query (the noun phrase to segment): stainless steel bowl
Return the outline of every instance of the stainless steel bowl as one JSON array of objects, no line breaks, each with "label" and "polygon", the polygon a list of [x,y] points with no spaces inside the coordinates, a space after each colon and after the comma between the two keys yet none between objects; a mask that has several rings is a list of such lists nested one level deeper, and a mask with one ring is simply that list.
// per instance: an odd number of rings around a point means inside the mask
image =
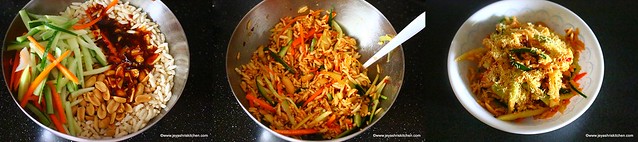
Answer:
[{"label": "stainless steel bowl", "polygon": [[[335,18],[348,35],[355,38],[360,48],[359,52],[363,55],[359,61],[364,62],[383,46],[377,44],[380,36],[387,34],[391,34],[396,35],[396,32],[388,20],[373,6],[362,0],[305,0],[301,1],[297,0],[264,0],[247,13],[236,27],[229,43],[226,55],[226,71],[229,83],[236,98],[239,102],[246,113],[259,125],[280,138],[290,141],[297,141],[297,139],[279,134],[271,130],[252,116],[248,111],[249,105],[245,97],[245,93],[240,89],[241,78],[234,69],[249,62],[250,57],[259,45],[267,45],[271,33],[269,30],[273,28],[280,18],[287,16],[298,16],[297,10],[304,6],[314,10],[321,9],[327,10],[333,7],[339,15]],[[380,102],[383,111],[375,118],[371,124],[366,126],[363,130],[335,140],[342,141],[349,139],[359,134],[373,126],[388,111],[395,100],[403,83],[404,63],[403,51],[401,47],[391,53],[391,60],[387,63],[385,58],[378,61],[381,71],[380,78],[387,75],[391,77],[391,81],[386,87],[382,93],[389,98]],[[368,71],[368,75],[374,77],[377,73],[375,64]],[[239,52],[241,56],[239,60],[235,59]]]},{"label": "stainless steel bowl", "polygon": [[[140,0],[122,0],[129,1],[131,5],[143,8],[143,11],[148,13],[148,16],[159,25],[160,30],[166,37],[170,50],[170,54],[174,57],[176,66],[176,74],[174,78],[174,86],[172,90],[172,96],[167,103],[166,108],[161,110],[160,114],[149,121],[146,126],[138,131],[119,138],[94,140],[95,139],[87,139],[64,134],[49,128],[43,125],[39,122],[28,112],[19,106],[16,96],[11,95],[16,103],[16,107],[21,109],[30,119],[43,128],[48,130],[58,136],[75,141],[119,141],[127,139],[137,135],[148,129],[160,120],[175,104],[179,98],[185,86],[189,71],[189,62],[190,58],[187,40],[182,27],[174,15],[162,1]],[[5,48],[14,41],[16,37],[27,31],[18,15],[16,16],[10,26],[5,36],[2,53],[2,69],[4,77],[6,83],[9,79],[11,67],[9,65],[9,60],[14,57],[14,51],[8,52]],[[62,11],[73,2],[81,2],[85,0],[32,0],[23,8],[32,13],[41,14],[57,14]]]}]

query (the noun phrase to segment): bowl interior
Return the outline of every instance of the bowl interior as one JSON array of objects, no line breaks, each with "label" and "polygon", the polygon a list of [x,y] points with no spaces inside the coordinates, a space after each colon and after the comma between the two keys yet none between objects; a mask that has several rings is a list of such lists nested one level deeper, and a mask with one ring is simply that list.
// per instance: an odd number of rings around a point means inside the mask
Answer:
[{"label": "bowl interior", "polygon": [[[546,1],[500,1],[487,6],[483,8],[470,17],[458,30],[451,44],[447,60],[448,64],[448,73],[451,85],[458,99],[469,112],[481,121],[495,128],[512,133],[523,134],[535,134],[548,132],[562,127],[573,121],[585,112],[595,99],[601,87],[604,70],[604,65],[601,48],[594,34],[584,21],[571,11],[557,4]],[[468,67],[477,65],[468,61],[455,62],[454,59],[464,53],[472,49],[482,47],[481,41],[488,34],[494,32],[496,23],[505,16],[517,16],[518,20],[522,22],[544,22],[551,29],[561,35],[565,35],[564,30],[572,27],[580,29],[579,37],[585,44],[586,49],[581,54],[579,63],[582,67],[582,72],[587,72],[587,76],[579,81],[584,93],[588,95],[588,99],[579,96],[572,98],[570,103],[563,114],[560,113],[549,119],[543,120],[534,120],[529,118],[520,123],[501,121],[494,117],[477,103],[469,88],[469,82],[466,76],[468,73]]]},{"label": "bowl interior", "polygon": [[[189,52],[186,37],[180,24],[177,19],[169,9],[160,1],[136,0],[129,0],[130,4],[142,8],[144,12],[147,12],[149,17],[159,25],[160,31],[166,36],[166,41],[169,45],[170,54],[174,57],[177,68],[175,69],[176,73],[174,77],[174,86],[172,89],[172,95],[165,108],[161,110],[159,114],[148,122],[146,127],[122,137],[111,139],[100,139],[106,141],[119,141],[127,139],[141,133],[149,128],[159,121],[176,103],[184,89],[188,75],[189,65]],[[2,53],[2,61],[3,75],[6,83],[9,79],[11,67],[9,65],[9,60],[14,57],[15,51],[6,51],[6,47],[14,42],[16,37],[27,31],[19,16],[16,16],[7,31],[4,41]],[[23,8],[32,13],[39,14],[57,14],[62,11],[73,2],[82,2],[85,0],[32,0]],[[27,116],[37,124],[58,136],[75,141],[96,141],[91,139],[86,139],[65,134],[60,133],[41,124],[29,113],[19,106],[16,97],[12,94],[17,107],[21,109]],[[127,3],[127,0],[122,1]]]},{"label": "bowl interior", "polygon": [[[257,4],[251,11],[250,10],[238,24],[230,40],[227,51],[226,58],[226,70],[229,83],[235,96],[247,114],[261,126],[281,138],[288,140],[297,140],[274,132],[267,127],[256,120],[247,110],[249,106],[244,93],[240,88],[241,78],[234,69],[249,62],[250,58],[259,45],[267,45],[271,33],[269,30],[273,28],[280,18],[287,16],[293,16],[302,15],[297,13],[298,8],[305,6],[313,10],[327,10],[333,7],[337,14],[336,19],[344,30],[347,35],[355,38],[360,49],[359,51],[362,56],[359,61],[364,62],[383,46],[377,44],[379,36],[387,34],[397,35],[395,30],[383,15],[375,8],[367,2],[360,0],[345,1],[337,0],[309,0],[305,1],[283,0],[267,0]],[[389,62],[383,59],[377,62],[381,70],[380,78],[386,75],[391,76],[391,81],[384,90],[383,94],[387,95],[388,99],[380,102],[381,107],[385,109],[375,119],[372,124],[378,121],[390,107],[396,98],[403,81],[404,63],[403,48],[397,48],[392,54]],[[368,75],[373,78],[378,74],[374,64],[368,71]],[[338,140],[344,140],[353,137],[363,131],[360,131]],[[238,53],[241,55],[239,59],[236,59]],[[373,125],[368,125],[364,130],[368,128]]]}]

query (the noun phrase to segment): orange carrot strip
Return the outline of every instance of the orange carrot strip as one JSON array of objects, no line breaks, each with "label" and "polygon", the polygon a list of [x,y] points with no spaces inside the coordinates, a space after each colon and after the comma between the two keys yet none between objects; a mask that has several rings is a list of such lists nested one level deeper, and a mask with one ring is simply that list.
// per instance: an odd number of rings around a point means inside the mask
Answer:
[{"label": "orange carrot strip", "polygon": [[99,16],[99,17],[90,21],[89,23],[77,25],[72,26],[73,29],[77,30],[84,29],[90,27],[102,19],[103,16]]},{"label": "orange carrot strip", "polygon": [[336,114],[334,114],[328,119],[329,120],[325,123],[330,126],[334,124],[333,122],[336,120]]},{"label": "orange carrot strip", "polygon": [[319,132],[318,130],[312,129],[300,129],[296,130],[272,130],[280,134],[285,135],[294,136],[303,135],[314,134]]},{"label": "orange carrot strip", "polygon": [[16,78],[12,84],[13,84],[13,86],[12,90],[17,91],[19,87],[20,80],[19,77],[21,77],[24,71],[25,70],[20,70],[22,71],[17,72],[15,78],[16,76]]},{"label": "orange carrot strip", "polygon": [[51,119],[57,130],[62,133],[67,134],[67,133],[60,122],[54,114],[50,114],[49,116]]},{"label": "orange carrot strip", "polygon": [[118,0],[113,0],[108,6],[101,12],[99,17],[90,21],[90,22],[85,24],[75,25],[72,27],[76,30],[83,29],[90,27],[102,19],[102,17],[106,16],[106,11],[107,11],[118,3]]},{"label": "orange carrot strip", "polygon": [[300,37],[295,39],[292,44],[292,47],[296,47],[303,43],[304,41],[304,36],[306,35],[301,35]]},{"label": "orange carrot strip", "polygon": [[102,37],[102,38],[107,45],[108,48],[111,53],[111,54],[116,55],[116,50],[112,43],[110,42],[108,38],[104,33],[105,32],[100,32],[100,33]]},{"label": "orange carrot strip", "polygon": [[61,121],[61,123],[65,124],[67,123],[64,109],[62,106],[62,101],[60,97],[60,96],[56,90],[56,88],[53,82],[47,82],[48,87],[50,87],[52,95],[53,100],[53,104],[55,108],[58,112],[59,117]]},{"label": "orange carrot strip", "polygon": [[118,3],[118,0],[112,0],[114,1],[110,1],[112,2],[108,4],[110,5],[107,5],[107,6],[103,12],[104,13],[114,6]]},{"label": "orange carrot strip", "polygon": [[[41,103],[33,103],[33,105],[37,108],[39,108],[37,109],[41,111],[45,109],[42,109],[42,105],[39,104]],[[35,101],[34,102],[39,100],[37,99],[29,99],[31,100]]]},{"label": "orange carrot strip", "polygon": [[248,99],[250,101],[256,102],[258,105],[264,109],[269,110],[267,111],[275,112],[275,111],[274,107],[271,106],[266,102],[262,100],[257,98],[254,96],[250,94],[246,94],[246,99]]},{"label": "orange carrot strip", "polygon": [[584,73],[577,74],[573,79],[574,81],[578,81],[579,80],[587,74],[586,72],[582,72]]},{"label": "orange carrot strip", "polygon": [[279,94],[283,94],[283,88],[281,84],[283,83],[277,83],[276,85],[277,93]]},{"label": "orange carrot strip", "polygon": [[314,11],[311,13],[309,14],[315,16],[316,16],[320,14],[323,10],[318,10]]},{"label": "orange carrot strip", "polygon": [[312,96],[308,98],[302,106],[305,106],[306,105],[313,100],[318,96],[320,95],[318,94],[321,94],[324,88],[323,86],[322,88],[321,88],[315,92]]},{"label": "orange carrot strip", "polygon": [[70,54],[70,50],[65,51],[60,57],[47,66],[45,68],[33,81],[29,87],[27,91],[24,95],[22,101],[21,99],[20,105],[23,107],[25,107],[28,101],[28,99],[33,93],[35,89],[39,84],[41,82],[46,78],[52,69]]},{"label": "orange carrot strip", "polygon": [[[79,79],[71,72],[64,66],[60,64],[57,64],[56,67],[69,79],[74,83],[77,84],[79,84]],[[35,44],[35,45],[41,52],[45,52],[45,48],[44,48],[31,36],[27,36],[28,40]],[[53,62],[55,59],[55,58],[52,54],[48,53],[47,52],[47,57],[49,61]]]},{"label": "orange carrot strip", "polygon": [[9,84],[8,83],[9,88],[14,88],[14,86],[13,86],[16,79],[16,71],[17,67],[20,62],[19,59],[20,61],[19,55],[20,57],[20,52],[16,52],[15,56],[13,61],[10,62],[13,63],[12,69],[10,70],[11,72],[11,76]]}]

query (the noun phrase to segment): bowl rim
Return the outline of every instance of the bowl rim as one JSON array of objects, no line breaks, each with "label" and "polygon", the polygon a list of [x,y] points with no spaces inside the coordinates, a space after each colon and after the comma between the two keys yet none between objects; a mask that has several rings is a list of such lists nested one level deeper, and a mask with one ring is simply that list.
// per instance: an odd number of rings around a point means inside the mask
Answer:
[{"label": "bowl rim", "polygon": [[[602,85],[604,73],[604,60],[601,47],[594,33],[591,29],[580,17],[570,10],[556,3],[548,1],[541,1],[529,0],[524,2],[538,3],[561,10],[569,17],[574,17],[575,21],[574,22],[584,25],[584,27],[579,27],[583,34],[584,33],[591,34],[592,39],[588,39],[595,45],[591,48],[598,52],[592,52],[592,54],[597,54],[600,58],[600,67],[593,67],[600,70],[600,74],[592,75],[593,76],[601,79],[597,82],[592,82],[594,90],[594,94],[587,94],[591,96],[587,98],[585,106],[581,108],[575,108],[573,113],[577,113],[571,116],[566,120],[556,120],[558,124],[551,126],[543,126],[539,127],[533,126],[526,126],[518,125],[512,122],[507,122],[499,120],[490,115],[492,117],[485,117],[479,112],[487,111],[482,107],[478,106],[474,95],[466,87],[463,81],[458,79],[464,77],[458,75],[458,64],[455,60],[454,53],[453,49],[457,48],[455,42],[463,42],[456,39],[461,35],[462,30],[471,24],[469,20],[479,16],[478,13],[487,12],[493,8],[507,4],[519,2],[522,1],[501,1],[495,2],[480,9],[467,19],[460,27],[456,33],[450,47],[447,60],[448,77],[456,97],[462,105],[469,113],[482,122],[494,128],[507,132],[517,134],[538,134],[545,133],[559,129],[569,124],[581,116],[593,103],[598,95]],[[545,10],[546,7],[540,8]],[[573,103],[569,105],[577,105]],[[557,114],[561,116],[565,114]]]},{"label": "bowl rim", "polygon": [[[395,99],[392,99],[388,107],[385,112],[380,115],[377,120],[368,125],[362,129],[356,132],[349,134],[344,137],[334,139],[312,140],[305,140],[297,139],[284,135],[278,133],[268,127],[260,122],[251,115],[247,108],[242,105],[240,100],[237,96],[235,90],[230,87],[231,92],[233,93],[236,100],[239,106],[245,113],[247,115],[262,129],[264,129],[277,137],[286,141],[345,141],[353,138],[360,135],[368,130],[384,117],[387,112],[391,109],[400,93],[403,84],[404,83],[399,83]],[[265,3],[267,1],[261,1],[256,5],[251,8],[242,18],[237,24],[231,35],[231,38],[228,42],[226,53],[226,60],[225,64],[227,68],[229,66],[228,59],[233,58],[228,49],[232,48],[230,44],[231,40],[236,34],[237,29],[241,28],[240,25],[241,22],[247,20],[248,14],[254,12],[257,8],[259,6]],[[387,18],[378,9],[368,2],[364,0],[359,0],[364,4],[373,8],[375,12],[382,16],[382,20],[386,21],[394,32],[394,34],[397,34],[395,29]],[[403,82],[405,74],[405,62],[401,68],[402,72],[398,78]],[[229,86],[233,84],[228,77],[233,71],[226,70],[227,79]],[[403,51],[402,45],[398,45],[400,46],[394,50],[402,51],[398,53],[401,54],[405,58]]]},{"label": "bowl rim", "polygon": [[[85,141],[102,142],[121,141],[129,139],[134,137],[144,132],[157,123],[166,115],[158,115],[150,120],[157,119],[157,120],[147,124],[136,132],[130,133],[121,137],[104,139],[96,139],[84,138],[67,134],[62,133],[46,126],[45,126],[35,118],[28,113],[25,109],[21,107],[15,95],[10,90],[6,84],[5,86],[14,102],[15,105],[34,123],[41,127],[37,129],[45,128],[49,132],[54,134],[56,136],[61,137],[68,140],[75,141]],[[7,40],[11,41],[8,36],[9,32],[5,32],[5,37],[3,41],[3,45],[2,50],[0,56],[3,56],[6,48]],[[181,35],[184,35],[186,50],[188,50],[188,45],[188,41],[180,22],[174,23],[182,30]],[[20,22],[16,22],[16,20],[19,20],[19,15],[15,15],[8,27],[7,31],[13,27],[15,23],[20,24]],[[173,88],[171,90],[172,95],[181,94],[176,96],[175,104],[176,104],[184,90],[185,89],[180,89],[176,92],[172,92]],[[170,14],[177,19],[174,13],[170,10],[166,4],[161,1],[153,1],[155,2],[159,2],[163,7],[167,9]],[[30,5],[36,2],[38,0],[31,0],[20,9],[26,9]],[[188,59],[185,64],[190,69],[190,52],[188,51],[186,53]],[[185,73],[184,84],[188,83],[187,82],[189,73],[189,69],[185,69]],[[6,80],[4,64],[2,67],[1,65],[4,83],[7,84]],[[169,109],[167,105],[167,108],[160,109],[160,112],[165,111],[167,115],[172,107],[172,105]],[[129,4],[137,7],[135,8],[140,8],[140,6]],[[128,2],[132,0],[124,0]],[[143,11],[146,12],[145,8]],[[150,18],[150,15],[147,16]]]}]

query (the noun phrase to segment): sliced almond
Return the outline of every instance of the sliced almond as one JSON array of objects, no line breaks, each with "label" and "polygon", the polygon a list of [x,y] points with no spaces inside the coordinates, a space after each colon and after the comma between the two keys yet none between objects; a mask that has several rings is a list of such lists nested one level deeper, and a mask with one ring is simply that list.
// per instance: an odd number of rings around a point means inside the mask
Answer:
[{"label": "sliced almond", "polygon": [[104,92],[108,91],[108,89],[106,85],[107,84],[103,84],[105,83],[103,82],[99,81],[101,82],[95,82],[95,86],[99,91]]},{"label": "sliced almond", "polygon": [[103,98],[103,96],[101,92],[97,89],[93,89],[93,91],[92,91],[94,95],[99,99],[97,100],[109,100],[107,98]]},{"label": "sliced almond", "polygon": [[73,106],[72,108],[71,106],[72,113],[76,113],[77,111],[78,106],[77,108],[77,106]]},{"label": "sliced almond", "polygon": [[128,114],[129,113],[133,112],[133,109],[131,105],[127,103],[125,105],[125,110]]},{"label": "sliced almond", "polygon": [[142,95],[142,94],[145,89],[144,85],[142,83],[138,83],[135,94],[137,96],[138,95]]},{"label": "sliced almond", "polygon": [[96,98],[92,92],[89,92],[86,97],[88,98],[90,103],[95,106],[99,106],[101,103],[101,101]]},{"label": "sliced almond", "polygon": [[149,86],[145,87],[144,92],[145,93],[151,93],[152,92],[151,87],[147,87]]},{"label": "sliced almond", "polygon": [[89,106],[85,106],[87,116],[88,115],[89,116],[93,116],[95,114],[95,110],[94,106],[90,105]]},{"label": "sliced almond", "polygon": [[116,113],[111,113],[110,118],[109,116],[110,119],[109,124],[114,124],[116,116]]},{"label": "sliced almond", "polygon": [[97,109],[97,115],[99,119],[104,119],[105,118],[107,113],[106,114],[106,110],[101,109]]},{"label": "sliced almond", "polygon": [[120,89],[121,90],[116,90],[116,95],[121,97],[125,97],[126,96],[126,92],[124,92],[124,91]]},{"label": "sliced almond", "polygon": [[107,107],[106,109],[109,114],[114,113],[117,109],[119,107],[119,103],[115,102],[114,100],[110,100],[108,103]]},{"label": "sliced almond", "polygon": [[117,83],[117,87],[120,88],[122,88],[124,79],[122,78],[120,78],[116,81],[119,81]]},{"label": "sliced almond", "polygon": [[77,113],[76,114],[79,120],[84,120],[84,118],[86,111],[85,113],[85,109],[84,107],[80,107],[77,109]]},{"label": "sliced almond", "polygon": [[113,100],[116,102],[121,103],[126,103],[126,98],[121,97],[117,96],[113,96]]},{"label": "sliced almond", "polygon": [[142,55],[138,55],[134,57],[136,62],[140,63],[144,62],[144,57],[143,59]]},{"label": "sliced almond", "polygon": [[133,78],[135,78],[139,77],[140,73],[138,69],[132,69],[128,71],[131,73],[131,74]]},{"label": "sliced almond", "polygon": [[106,76],[104,74],[100,74],[100,76],[99,74],[96,81],[100,81],[103,82]]},{"label": "sliced almond", "polygon": [[136,88],[131,88],[129,89],[128,90],[128,95],[126,96],[134,96],[136,92]]},{"label": "sliced almond", "polygon": [[86,95],[82,95],[77,97],[79,98],[77,99],[82,99],[79,104],[81,105],[79,106],[86,106],[87,104],[86,100],[87,101],[88,100],[84,99]]},{"label": "sliced almond", "polygon": [[95,116],[85,116],[85,121],[89,121],[94,119],[94,117],[98,118]]},{"label": "sliced almond", "polygon": [[285,76],[281,78],[283,80],[281,80],[284,85],[284,87],[287,93],[289,94],[293,94],[295,91],[296,90],[291,80],[286,76]]},{"label": "sliced almond", "polygon": [[110,99],[111,95],[110,96],[110,91],[105,91],[107,92],[102,92],[102,97],[105,101],[109,101],[107,100]]},{"label": "sliced almond", "polygon": [[115,71],[115,75],[119,77],[123,77],[124,75],[124,68],[122,64],[121,64],[117,66]]},{"label": "sliced almond", "polygon": [[114,136],[116,132],[115,129],[107,129],[105,133],[105,135],[109,137],[113,137]]},{"label": "sliced almond", "polygon": [[110,117],[109,119],[108,117],[99,121],[99,128],[102,129],[103,129],[109,126]]},{"label": "sliced almond", "polygon": [[94,130],[99,130],[98,123],[99,123],[99,119],[98,118],[100,117],[93,117],[93,124],[92,122],[93,126],[92,124]]},{"label": "sliced almond", "polygon": [[113,70],[109,70],[104,73],[106,76],[110,76],[115,74],[115,71]]},{"label": "sliced almond", "polygon": [[123,113],[118,113],[115,118],[117,121],[121,121],[125,116],[125,114]]},{"label": "sliced almond", "polygon": [[136,95],[135,101],[136,103],[140,103],[147,102],[151,100],[151,96],[149,95],[138,95],[137,97]]},{"label": "sliced almond", "polygon": [[303,82],[307,82],[311,80],[314,76],[314,74],[310,73],[305,75],[304,74],[301,78],[302,83]]},{"label": "sliced almond", "polygon": [[147,74],[145,71],[141,71],[139,74],[138,79],[139,82],[147,82],[143,80],[147,79],[146,78]]},{"label": "sliced almond", "polygon": [[108,87],[115,88],[117,87],[116,80],[116,79],[112,77],[110,77],[106,78],[106,81],[104,82]]},{"label": "sliced almond", "polygon": [[85,81],[85,87],[89,87],[94,86],[95,82],[97,81],[97,77],[94,75],[90,77]]},{"label": "sliced almond", "polygon": [[123,113],[125,109],[125,106],[121,103],[119,103],[119,106],[117,110],[116,109],[116,113]]}]

